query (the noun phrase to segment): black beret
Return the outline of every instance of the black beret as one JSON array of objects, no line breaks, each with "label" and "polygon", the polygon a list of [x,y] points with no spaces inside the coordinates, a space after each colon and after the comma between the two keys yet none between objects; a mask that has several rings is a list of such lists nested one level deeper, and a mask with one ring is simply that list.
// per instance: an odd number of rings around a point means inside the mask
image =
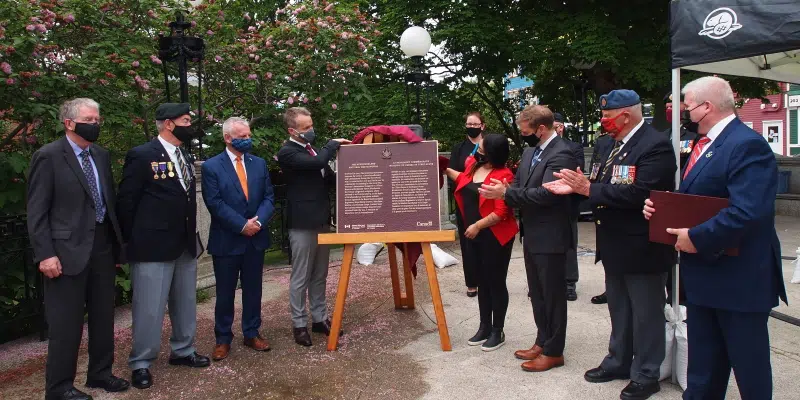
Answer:
[{"label": "black beret", "polygon": [[165,120],[174,119],[184,115],[190,114],[190,107],[189,103],[165,103],[158,106],[155,113],[155,120]]},{"label": "black beret", "polygon": [[621,89],[617,90],[613,90],[607,94],[600,96],[600,110],[610,110],[629,107],[640,103],[640,97],[634,90]]},{"label": "black beret", "polygon": [[565,121],[563,116],[561,113],[555,112],[554,115],[554,121],[557,122],[564,123]]},{"label": "black beret", "polygon": [[[663,99],[664,103],[671,103],[672,101],[672,92],[667,92]],[[684,97],[682,93],[679,100],[683,101]]]}]

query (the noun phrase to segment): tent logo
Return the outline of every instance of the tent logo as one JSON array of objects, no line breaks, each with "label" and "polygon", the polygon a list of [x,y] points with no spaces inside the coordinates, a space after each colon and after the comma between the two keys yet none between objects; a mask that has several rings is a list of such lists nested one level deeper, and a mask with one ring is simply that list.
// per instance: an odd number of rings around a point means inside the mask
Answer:
[{"label": "tent logo", "polygon": [[736,14],[732,9],[725,7],[716,9],[708,14],[703,24],[703,28],[698,34],[701,36],[708,36],[709,38],[718,40],[726,37],[735,30],[742,28],[742,25],[738,23],[738,19]]}]

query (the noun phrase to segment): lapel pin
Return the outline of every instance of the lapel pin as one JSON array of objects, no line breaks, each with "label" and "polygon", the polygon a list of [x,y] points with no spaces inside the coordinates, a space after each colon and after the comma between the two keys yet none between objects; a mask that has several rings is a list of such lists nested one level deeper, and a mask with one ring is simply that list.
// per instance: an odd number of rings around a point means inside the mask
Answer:
[{"label": "lapel pin", "polygon": [[711,158],[713,156],[713,152],[709,151],[706,155],[706,158]]}]

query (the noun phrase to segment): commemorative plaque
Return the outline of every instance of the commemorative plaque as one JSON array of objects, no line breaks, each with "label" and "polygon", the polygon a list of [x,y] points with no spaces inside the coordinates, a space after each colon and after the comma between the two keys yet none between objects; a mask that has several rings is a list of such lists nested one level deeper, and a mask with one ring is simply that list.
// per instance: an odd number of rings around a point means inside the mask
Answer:
[{"label": "commemorative plaque", "polygon": [[437,231],[441,229],[439,195],[438,145],[435,140],[415,143],[395,142],[341,146],[338,153],[336,182],[337,188],[337,233],[395,232],[412,231]]}]

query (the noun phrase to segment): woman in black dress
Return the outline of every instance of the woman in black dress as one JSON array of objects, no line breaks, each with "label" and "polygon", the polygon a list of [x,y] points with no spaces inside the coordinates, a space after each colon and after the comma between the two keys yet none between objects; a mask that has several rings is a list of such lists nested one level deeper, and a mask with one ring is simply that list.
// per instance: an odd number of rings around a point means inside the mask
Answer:
[{"label": "woman in black dress", "polygon": [[[485,127],[484,121],[480,112],[471,112],[466,115],[465,130],[465,139],[454,146],[451,152],[449,167],[455,171],[460,172],[464,172],[465,168],[465,162],[469,156],[475,153],[482,138]],[[476,262],[472,260],[463,259],[462,263],[467,289],[467,296],[472,297],[476,297],[478,288]],[[465,238],[464,233],[466,228],[461,213],[456,212],[456,221],[459,237],[460,246],[463,255],[465,246]],[[453,188],[454,181],[448,182]]]}]

